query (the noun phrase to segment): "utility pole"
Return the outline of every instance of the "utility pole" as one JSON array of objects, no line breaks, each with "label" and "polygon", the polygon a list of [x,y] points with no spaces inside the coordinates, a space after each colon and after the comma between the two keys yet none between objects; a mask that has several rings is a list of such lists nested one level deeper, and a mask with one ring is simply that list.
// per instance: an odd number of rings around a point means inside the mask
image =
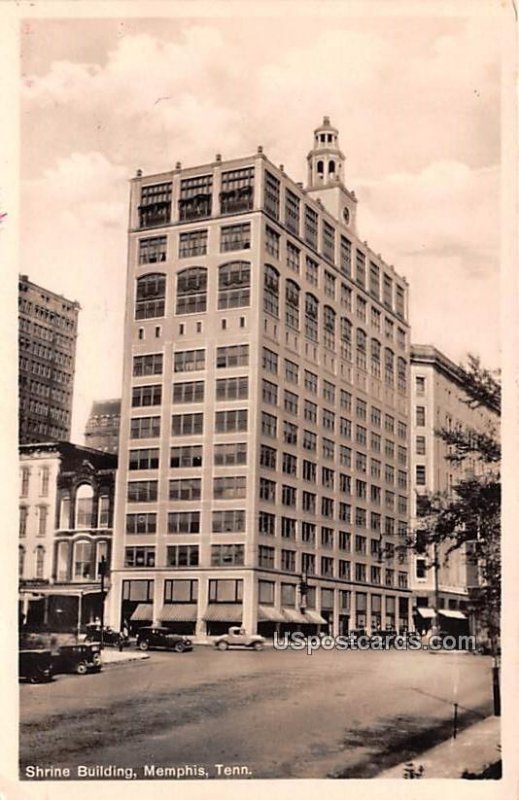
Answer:
[{"label": "utility pole", "polygon": [[100,579],[101,603],[100,626],[101,627],[100,634],[100,649],[102,650],[104,647],[104,613],[105,599],[104,584],[107,567],[106,562],[105,556],[102,555],[98,566],[98,570]]},{"label": "utility pole", "polygon": [[440,628],[439,617],[439,545],[436,540],[433,545],[433,557],[434,579],[434,603],[435,615],[433,621],[433,625],[436,629],[435,633],[439,633]]}]

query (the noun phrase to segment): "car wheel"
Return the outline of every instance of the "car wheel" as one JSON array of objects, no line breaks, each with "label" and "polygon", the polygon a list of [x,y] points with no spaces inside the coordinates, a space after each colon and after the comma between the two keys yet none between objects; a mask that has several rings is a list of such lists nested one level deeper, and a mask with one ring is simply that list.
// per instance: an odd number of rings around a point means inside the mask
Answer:
[{"label": "car wheel", "polygon": [[175,652],[179,653],[183,653],[185,649],[184,644],[180,642],[175,644],[174,648],[173,648]]},{"label": "car wheel", "polygon": [[28,678],[28,682],[31,684],[36,684],[41,682],[41,677],[39,673],[31,673]]},{"label": "car wheel", "polygon": [[253,649],[256,651],[261,651],[263,648],[263,644],[260,642],[255,642],[253,645]]},{"label": "car wheel", "polygon": [[220,651],[224,651],[227,650],[229,646],[227,642],[225,641],[220,641],[222,642],[218,642],[217,647]]},{"label": "car wheel", "polygon": [[100,667],[101,665],[101,657],[99,653],[95,653],[93,657],[93,662],[96,667]]},{"label": "car wheel", "polygon": [[76,665],[75,670],[76,674],[80,675],[84,675],[87,674],[88,670],[87,664],[84,662],[80,662]]},{"label": "car wheel", "polygon": [[142,651],[147,651],[149,648],[149,642],[145,639],[141,639],[138,644],[138,648]]}]

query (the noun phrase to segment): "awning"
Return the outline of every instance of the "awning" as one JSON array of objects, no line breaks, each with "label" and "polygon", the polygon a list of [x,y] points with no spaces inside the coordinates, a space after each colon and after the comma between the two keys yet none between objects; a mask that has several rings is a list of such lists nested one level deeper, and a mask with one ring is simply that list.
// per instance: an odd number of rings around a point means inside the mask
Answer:
[{"label": "awning", "polygon": [[281,612],[273,607],[259,605],[258,610],[258,621],[285,622],[285,618]]},{"label": "awning", "polygon": [[327,624],[327,620],[314,610],[306,609],[304,616],[306,622],[313,624]]},{"label": "awning", "polygon": [[435,617],[435,613],[434,609],[427,607],[419,607],[418,606],[417,611],[423,618],[433,618]]},{"label": "awning", "polygon": [[205,621],[226,622],[236,622],[241,624],[243,613],[242,605],[237,603],[215,603],[208,606],[204,614],[203,618]]},{"label": "awning", "polygon": [[[101,592],[99,584],[92,586],[90,583],[83,586],[79,585],[80,586],[62,585],[64,586],[55,585],[48,587],[43,587],[35,589],[24,587],[20,590],[20,595],[28,594],[30,595],[36,593],[42,597],[45,596],[82,596],[94,594],[101,594]],[[105,585],[105,593],[109,590]]]},{"label": "awning", "polygon": [[283,607],[282,611],[286,621],[292,623],[307,623],[307,620],[305,616],[297,610],[292,608],[287,608]]},{"label": "awning", "polygon": [[184,604],[166,604],[160,611],[157,618],[162,622],[168,621],[175,622],[194,622],[197,618],[197,604],[186,603]]},{"label": "awning", "polygon": [[458,610],[443,609],[439,611],[439,614],[448,618],[461,619],[467,619],[466,615],[462,612]]},{"label": "awning", "polygon": [[139,603],[133,612],[130,619],[133,621],[147,621],[151,622],[153,619],[153,606],[150,604]]}]

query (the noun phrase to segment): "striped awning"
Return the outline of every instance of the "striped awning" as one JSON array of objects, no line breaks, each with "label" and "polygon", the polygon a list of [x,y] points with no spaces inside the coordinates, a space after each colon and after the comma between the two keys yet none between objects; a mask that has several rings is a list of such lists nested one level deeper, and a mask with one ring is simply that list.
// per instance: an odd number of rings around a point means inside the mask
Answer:
[{"label": "striped awning", "polygon": [[323,617],[315,610],[306,609],[304,616],[306,618],[306,622],[313,624],[327,624],[328,621]]},{"label": "striped awning", "polygon": [[258,608],[258,621],[286,622],[286,620],[282,613],[278,610],[273,607],[269,606],[264,606],[260,605]]},{"label": "striped awning", "polygon": [[463,619],[463,620],[467,619],[466,615],[462,612],[458,610],[448,609],[439,610],[439,614],[443,616],[448,618],[459,619]]},{"label": "striped awning", "polygon": [[227,622],[235,622],[241,624],[243,613],[243,608],[241,604],[235,603],[215,603],[208,606],[203,616],[204,621]]},{"label": "striped awning", "polygon": [[295,623],[307,623],[306,617],[299,611],[293,608],[289,608],[283,607],[282,610],[286,622]]},{"label": "striped awning", "polygon": [[197,618],[197,603],[186,603],[184,604],[167,604],[163,606],[158,615],[158,619],[162,622],[168,621],[183,622],[194,622]]},{"label": "striped awning", "polygon": [[153,608],[152,604],[139,603],[133,612],[130,619],[133,621],[147,621],[151,622],[153,619]]}]

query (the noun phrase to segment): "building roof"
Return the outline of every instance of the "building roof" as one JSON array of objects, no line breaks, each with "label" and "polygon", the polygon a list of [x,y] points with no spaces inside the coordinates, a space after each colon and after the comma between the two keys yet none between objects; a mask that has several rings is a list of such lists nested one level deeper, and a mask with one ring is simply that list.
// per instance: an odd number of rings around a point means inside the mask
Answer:
[{"label": "building roof", "polygon": [[66,464],[87,460],[91,461],[96,468],[117,469],[117,456],[103,451],[64,441],[57,441],[53,442],[43,442],[19,445],[19,455],[30,455],[34,453],[46,453],[50,454],[55,453],[60,455]]},{"label": "building roof", "polygon": [[114,399],[109,399],[92,402],[92,405],[89,419],[96,416],[103,416],[120,415],[121,411],[121,398],[116,398]]}]

